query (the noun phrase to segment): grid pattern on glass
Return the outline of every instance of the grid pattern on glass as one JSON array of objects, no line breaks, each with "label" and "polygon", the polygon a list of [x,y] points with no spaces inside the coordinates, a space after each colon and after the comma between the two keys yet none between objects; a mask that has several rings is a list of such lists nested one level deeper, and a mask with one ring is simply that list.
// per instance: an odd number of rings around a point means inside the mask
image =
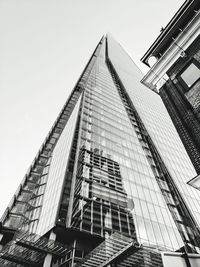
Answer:
[{"label": "grid pattern on glass", "polygon": [[138,68],[116,42],[110,37],[109,38],[108,46],[109,56],[117,72],[131,99],[147,129],[163,160],[181,193],[184,197],[196,220],[200,225],[200,215],[199,211],[200,203],[200,195],[198,191],[185,184],[193,177],[197,175],[186,152],[167,112],[159,96],[146,88],[138,82],[142,78],[142,74]]},{"label": "grid pattern on glass", "polygon": [[79,110],[81,101],[81,97],[80,97],[70,117],[68,122],[63,131],[57,143],[52,155],[52,158],[46,187],[45,192],[40,218],[37,229],[37,234],[45,234],[48,230],[54,226],[56,219],[57,211],[62,191],[63,181],[64,183],[65,174],[68,162],[68,159],[70,151],[75,128]]},{"label": "grid pattern on glass", "polygon": [[[200,235],[193,217],[190,211],[187,207],[187,205],[174,181],[166,167],[160,155],[146,129],[146,128],[137,111],[130,100],[123,85],[120,80],[112,64],[107,57],[107,64],[112,75],[113,79],[117,86],[121,99],[123,102],[131,122],[137,133],[139,138],[138,138],[145,153],[159,187],[173,218],[179,232],[183,240],[186,247],[189,243],[195,252],[196,248],[200,246],[199,241]],[[135,122],[137,122],[137,127],[135,127]]]},{"label": "grid pattern on glass", "polygon": [[[43,168],[47,169],[46,161],[49,161],[52,152],[58,139],[68,120],[79,97],[83,89],[89,73],[94,63],[99,50],[101,46],[101,40],[97,46],[88,63],[85,68],[84,72],[81,76],[61,111],[54,124],[47,136],[35,158],[33,162],[22,181],[15,194],[11,200],[8,207],[5,211],[1,219],[2,224],[6,227],[12,228],[16,230],[18,227],[22,227],[27,230],[35,232],[37,226],[42,205],[46,182],[44,182],[44,177],[46,181],[47,174],[43,175]],[[36,194],[39,190],[39,195]],[[41,190],[43,191],[41,195]]]},{"label": "grid pattern on glass", "polygon": [[[133,128],[124,107],[110,73],[105,63],[105,47],[103,46],[100,55],[90,74],[85,91],[84,106],[82,117],[81,140],[80,151],[84,148],[86,152],[86,163],[82,164],[81,180],[77,175],[76,192],[77,194],[74,202],[73,213],[74,218],[73,225],[83,230],[96,234],[104,235],[106,231],[123,231],[123,233],[130,234],[130,224],[124,222],[131,222],[127,217],[129,213],[133,219],[136,225],[138,239],[144,243],[153,244],[171,249],[176,249],[182,245],[182,241],[159,188],[141,143],[139,134]],[[109,182],[108,174],[103,168],[108,168],[104,163],[101,169],[95,165],[96,163],[91,164],[93,155],[97,154],[98,161],[101,163],[103,158],[109,159],[119,165],[120,176],[121,182],[114,178],[112,182]],[[120,188],[120,182],[123,186],[124,194],[124,200],[118,192],[113,199],[111,191],[111,184],[115,191]],[[125,199],[126,203],[126,212],[121,211]],[[99,189],[94,191],[96,185]],[[94,194],[98,191],[98,195]],[[123,230],[121,228],[126,225]]]},{"label": "grid pattern on glass", "polygon": [[[81,91],[80,87],[74,89],[66,102],[54,124],[41,147],[34,160],[27,172],[16,192],[14,196],[10,202],[8,207],[1,218],[2,224],[6,227],[17,229],[20,227],[29,228],[30,231],[34,230],[37,224],[39,211],[38,200],[39,198],[41,202],[43,196],[40,192],[42,187],[44,192],[45,185],[45,181],[44,183],[47,168],[48,168],[50,156],[61,133],[66,124],[75,104],[77,100],[80,95]],[[39,195],[36,194],[39,190]],[[21,209],[23,203],[24,207]],[[36,201],[36,197],[38,198]],[[35,218],[35,214],[37,215]]]}]

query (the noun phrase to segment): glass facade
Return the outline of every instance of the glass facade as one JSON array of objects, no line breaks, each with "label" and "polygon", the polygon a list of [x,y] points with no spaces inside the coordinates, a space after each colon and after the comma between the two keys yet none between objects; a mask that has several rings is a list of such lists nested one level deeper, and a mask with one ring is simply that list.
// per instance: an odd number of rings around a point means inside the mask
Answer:
[{"label": "glass facade", "polygon": [[[52,266],[73,266],[82,262],[84,257],[96,247],[96,251],[101,251],[102,262],[104,261],[102,251],[110,255],[106,261],[120,251],[124,252],[126,248],[139,249],[138,243],[144,246],[175,251],[187,243],[197,247],[194,228],[200,224],[200,193],[186,184],[190,177],[197,175],[161,100],[157,94],[145,88],[140,82],[142,74],[137,67],[116,41],[109,36],[101,40],[73,91],[73,103],[69,102],[59,116],[58,125],[52,129],[50,141],[42,147],[50,146],[43,167],[35,178],[36,182],[33,186],[32,194],[26,202],[26,208],[19,202],[25,196],[26,181],[17,197],[18,206],[13,205],[12,209],[18,209],[22,213],[25,208],[26,219],[23,223],[22,230],[48,237],[48,232],[53,231],[57,241],[65,244],[67,248],[67,253],[62,259],[54,258]],[[151,252],[146,248],[137,252],[130,260],[139,263],[141,256],[147,254],[147,258],[154,257],[161,267],[160,258],[155,252]],[[116,237],[120,236],[121,243],[113,247]],[[64,121],[65,111],[68,107],[68,117]],[[121,258],[120,264],[115,266],[124,266]],[[95,258],[95,252],[89,255]],[[10,222],[8,217],[4,222]]]},{"label": "glass facade", "polygon": [[72,142],[74,136],[75,128],[78,116],[80,105],[81,99],[81,95],[68,121],[56,145],[51,157],[50,165],[47,178],[47,183],[45,187],[45,193],[42,207],[40,215],[40,219],[36,229],[37,234],[43,235],[55,226],[61,195],[62,194],[64,181],[67,168]]},{"label": "glass facade", "polygon": [[191,87],[200,77],[200,69],[193,63],[192,63],[187,67],[186,71],[185,69],[181,75],[181,77],[187,85],[189,87]]},{"label": "glass facade", "polygon": [[[128,192],[129,185],[124,182],[126,176],[124,169],[128,170],[131,166],[129,151],[129,147],[131,144],[132,127],[127,117],[125,109],[114,84],[111,76],[105,64],[105,41],[97,60],[91,72],[85,89],[83,103],[80,134],[79,155],[79,162],[77,170],[75,190],[75,196],[73,205],[72,222],[72,227],[77,227],[81,230],[102,236],[107,232],[118,231],[131,236],[135,236],[133,222],[132,211],[134,206],[133,201]],[[123,140],[125,135],[128,141]]]},{"label": "glass facade", "polygon": [[[130,228],[133,217],[137,233],[137,237],[140,242],[174,250],[178,249],[183,243],[171,213],[156,178],[156,172],[152,170],[152,166],[149,162],[147,154],[151,155],[147,144],[143,143],[137,121],[131,123],[125,106],[119,94],[116,84],[106,63],[106,42],[104,41],[99,55],[90,75],[84,94],[81,123],[79,153],[81,158],[77,173],[72,218],[72,226],[94,234],[103,235],[107,232],[119,231],[128,234],[134,233]],[[176,185],[184,196],[196,219],[200,222],[197,207],[199,205],[200,195],[188,186],[186,182],[191,175],[195,176],[195,171],[187,155],[162,102],[157,94],[143,87],[139,82],[142,75],[139,70],[117,43],[108,36],[108,56],[116,68],[118,74],[157,148]],[[167,189],[167,184],[163,181],[162,187]],[[119,172],[115,178],[115,172]]]},{"label": "glass facade", "polygon": [[[139,114],[146,128],[162,158],[173,179],[198,223],[200,223],[200,212],[199,214],[200,197],[199,193],[185,183],[192,177],[197,175],[180,139],[162,101],[158,95],[145,87],[138,82],[142,79],[142,74],[140,71],[121,47],[110,37],[108,43],[108,55],[116,70],[133,103]],[[175,226],[173,222],[167,224],[167,228],[165,228],[162,221],[160,221],[162,235],[164,236],[164,240],[168,240],[167,236],[173,238],[172,230]],[[165,203],[161,204],[162,195],[159,189],[157,189],[157,195],[159,195],[157,203],[154,207],[158,210],[161,216],[161,211],[165,210],[163,218],[167,218],[168,209]],[[147,187],[147,182],[145,184],[143,188]],[[154,176],[153,181],[156,182]],[[174,241],[171,242],[175,245]]]}]

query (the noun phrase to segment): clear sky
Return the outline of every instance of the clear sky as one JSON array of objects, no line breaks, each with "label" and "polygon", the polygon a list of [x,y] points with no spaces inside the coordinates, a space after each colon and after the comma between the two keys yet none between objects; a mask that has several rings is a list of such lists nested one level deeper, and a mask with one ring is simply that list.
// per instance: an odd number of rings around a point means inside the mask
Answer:
[{"label": "clear sky", "polygon": [[177,10],[185,0],[53,0],[0,0],[0,117],[1,126],[0,141],[0,217],[14,193],[42,143],[79,76],[102,35],[108,32],[120,43],[142,70],[146,71],[145,67],[139,60],[159,34],[161,27],[165,27]]}]

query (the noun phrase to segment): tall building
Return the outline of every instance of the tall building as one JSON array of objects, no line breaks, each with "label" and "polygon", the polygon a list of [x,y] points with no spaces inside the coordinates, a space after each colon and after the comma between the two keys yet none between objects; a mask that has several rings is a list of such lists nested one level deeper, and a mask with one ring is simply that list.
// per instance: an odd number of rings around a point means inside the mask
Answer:
[{"label": "tall building", "polygon": [[130,266],[160,267],[164,264],[162,251],[176,252],[183,256],[184,262],[189,263],[188,253],[198,253],[200,245],[200,193],[185,183],[189,178],[196,175],[195,171],[166,110],[158,94],[151,91],[141,84],[142,73],[116,41],[110,35],[101,39],[67,101],[2,218],[0,227],[2,248],[0,262],[4,266],[82,266],[86,267],[105,266],[132,267]]},{"label": "tall building", "polygon": [[[200,175],[200,41],[200,2],[197,0],[187,0],[184,3],[175,15],[163,30],[159,36],[145,54],[142,59],[144,63],[150,66],[151,62],[155,62],[143,79],[142,82],[151,88],[158,91],[171,117],[198,175]],[[196,178],[191,182],[194,186],[200,177]]]}]

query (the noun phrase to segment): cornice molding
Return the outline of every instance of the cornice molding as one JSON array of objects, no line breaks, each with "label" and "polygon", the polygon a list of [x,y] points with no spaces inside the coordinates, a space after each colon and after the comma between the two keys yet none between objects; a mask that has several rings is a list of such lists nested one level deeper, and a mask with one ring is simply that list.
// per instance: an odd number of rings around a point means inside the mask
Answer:
[{"label": "cornice molding", "polygon": [[165,83],[165,79],[163,79],[170,67],[181,57],[181,53],[185,52],[187,49],[195,40],[200,34],[200,12],[198,12],[191,22],[187,26],[179,35],[174,41],[168,49],[162,56],[150,69],[140,82],[149,87],[149,85],[154,86],[156,85],[157,89],[159,89],[159,84],[157,83],[161,82],[161,84]]}]

